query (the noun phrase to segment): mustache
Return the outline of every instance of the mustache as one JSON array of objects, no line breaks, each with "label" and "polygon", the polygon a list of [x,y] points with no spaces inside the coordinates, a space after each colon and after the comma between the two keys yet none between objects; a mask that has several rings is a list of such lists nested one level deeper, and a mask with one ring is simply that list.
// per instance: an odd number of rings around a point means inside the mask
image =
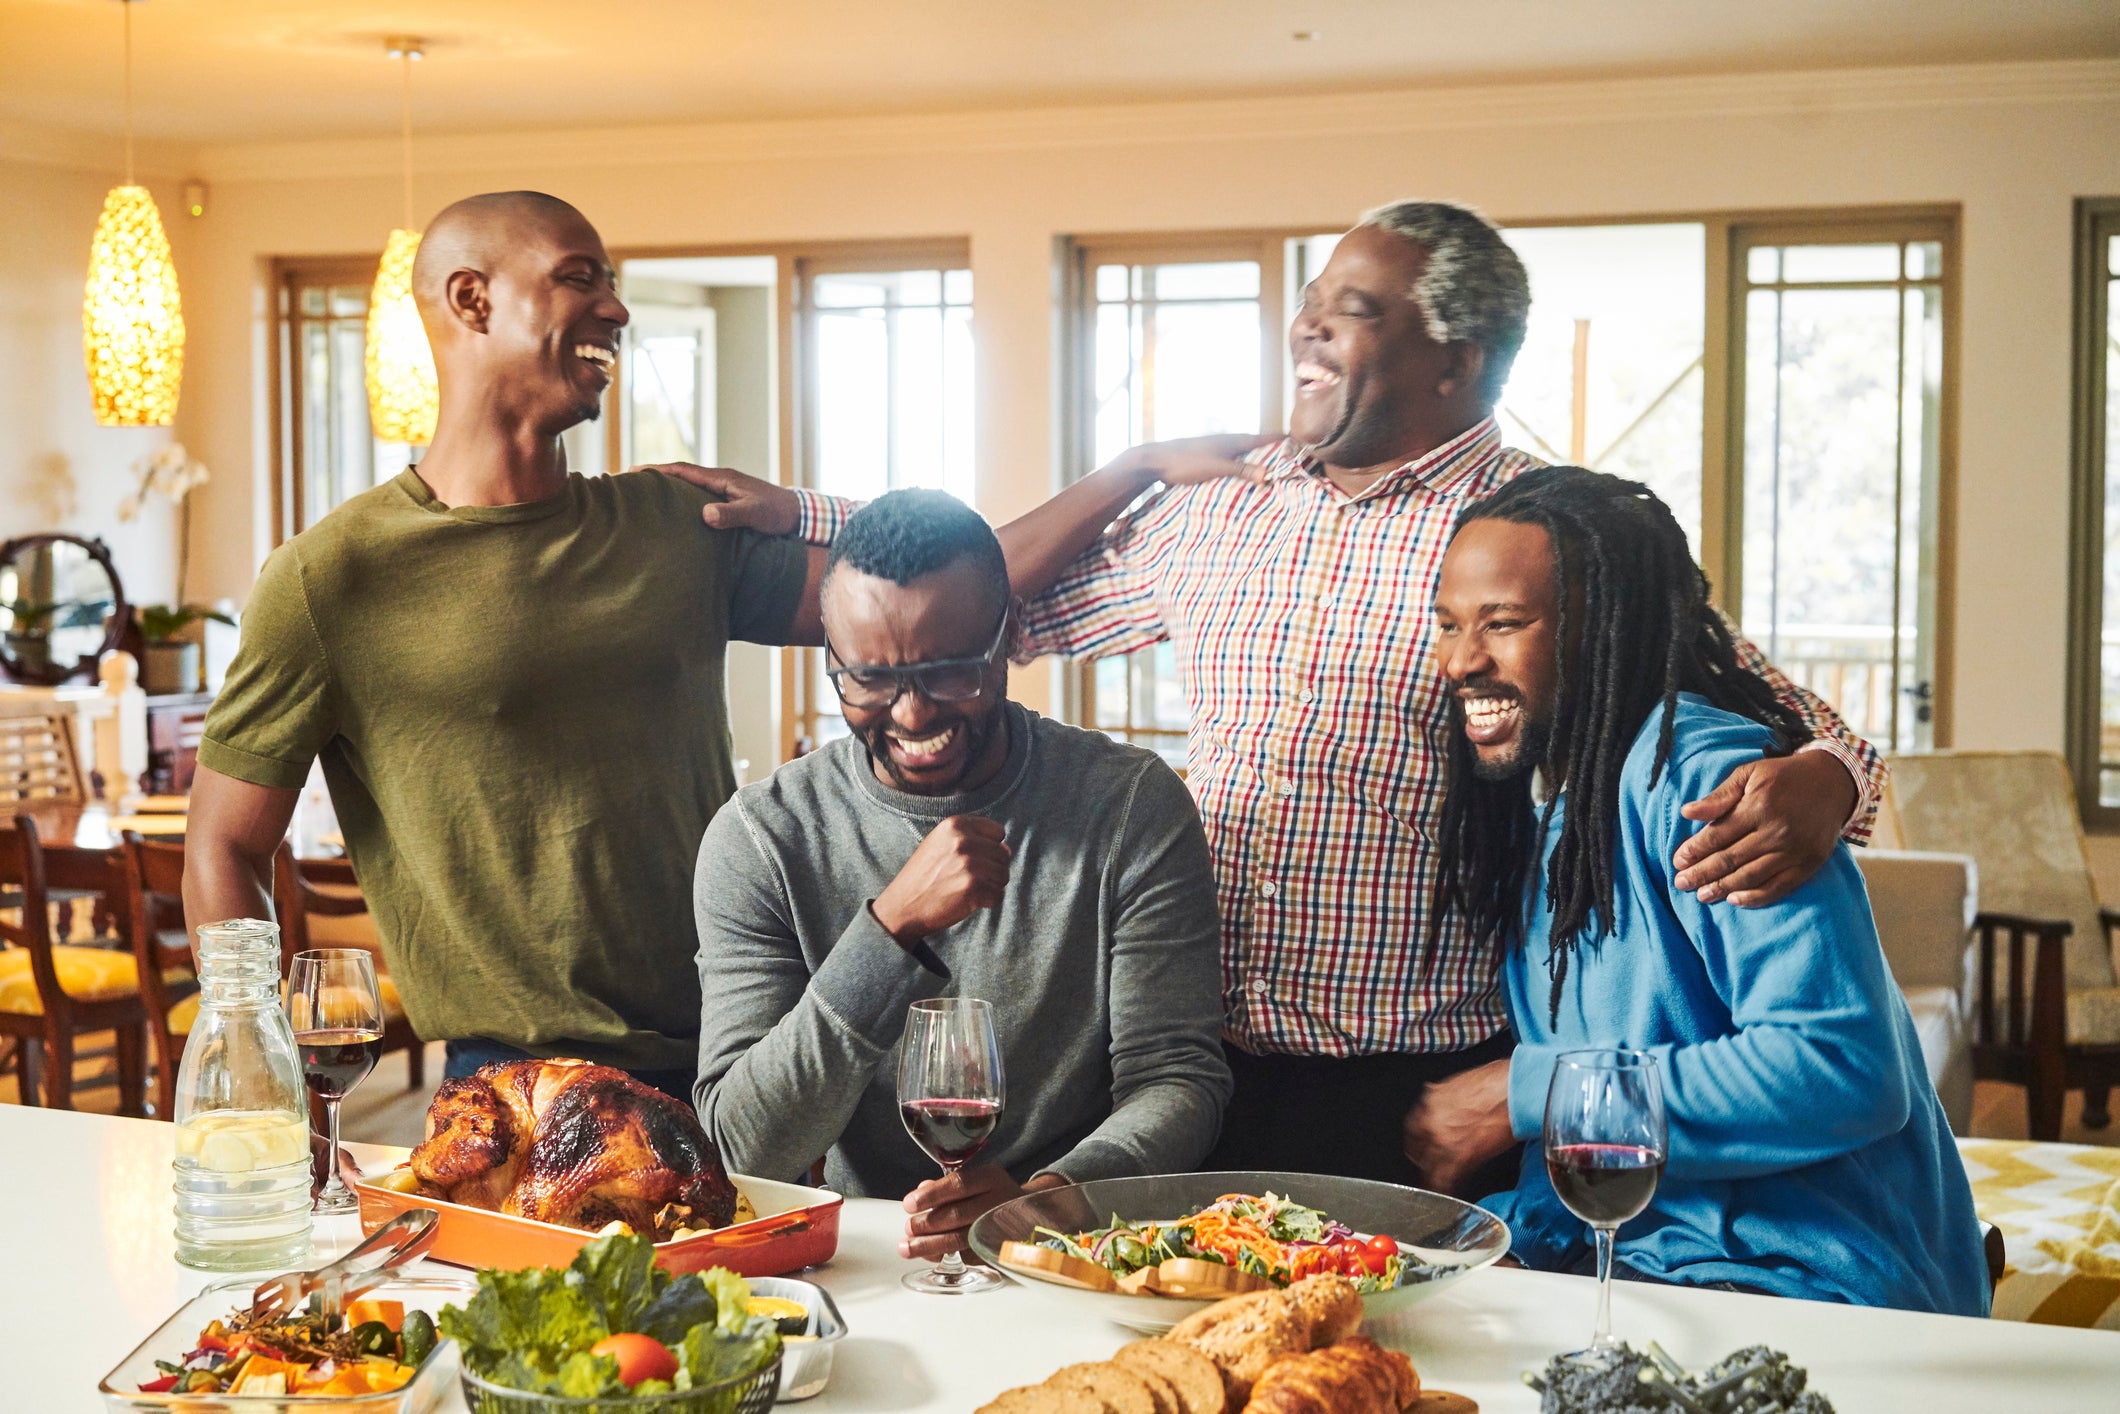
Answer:
[{"label": "mustache", "polygon": [[1522,693],[1512,685],[1497,679],[1486,677],[1473,677],[1454,684],[1452,688],[1453,701],[1461,706],[1464,698],[1470,696],[1514,699],[1521,699]]}]

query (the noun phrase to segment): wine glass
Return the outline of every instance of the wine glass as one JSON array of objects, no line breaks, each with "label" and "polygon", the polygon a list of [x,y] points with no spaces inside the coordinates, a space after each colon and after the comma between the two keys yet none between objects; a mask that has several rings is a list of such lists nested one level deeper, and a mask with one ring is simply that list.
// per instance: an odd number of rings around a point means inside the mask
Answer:
[{"label": "wine glass", "polygon": [[[942,998],[915,1002],[910,1007],[901,1044],[897,1088],[902,1120],[915,1143],[949,1174],[955,1174],[982,1149],[994,1133],[1004,1101],[1003,1068],[988,1001],[971,998]],[[903,1276],[904,1286],[926,1294],[967,1294],[999,1288],[1005,1280],[988,1268],[968,1268],[954,1250],[935,1267]]]},{"label": "wine glass", "polygon": [[312,1211],[322,1214],[351,1213],[359,1208],[356,1196],[339,1174],[339,1111],[342,1098],[372,1070],[380,1057],[384,1020],[373,956],[362,949],[330,949],[297,953],[290,966],[286,1006],[303,1065],[306,1088],[323,1103],[327,1119],[327,1179],[315,1200]]},{"label": "wine glass", "polygon": [[1667,1154],[1667,1131],[1657,1058],[1642,1051],[1614,1049],[1564,1052],[1558,1059],[1550,1082],[1544,1118],[1543,1145],[1548,1178],[1566,1208],[1592,1227],[1596,1243],[1599,1290],[1595,1329],[1590,1346],[1579,1354],[1597,1354],[1617,1347],[1610,1333],[1610,1301],[1616,1229],[1647,1207],[1657,1187]]}]

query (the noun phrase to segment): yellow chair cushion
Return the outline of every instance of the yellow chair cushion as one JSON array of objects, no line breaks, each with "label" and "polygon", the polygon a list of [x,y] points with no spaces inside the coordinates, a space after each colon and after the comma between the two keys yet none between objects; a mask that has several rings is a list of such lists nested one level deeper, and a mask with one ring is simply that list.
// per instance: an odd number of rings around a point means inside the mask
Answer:
[{"label": "yellow chair cushion", "polygon": [[[197,1018],[200,998],[195,994],[182,999],[172,1006],[168,1020],[169,1032],[174,1035],[188,1035]],[[404,1014],[396,987],[388,975],[378,975],[378,986],[386,1023],[401,1019]]]},{"label": "yellow chair cushion", "polygon": [[[137,994],[139,985],[135,961],[130,952],[76,945],[57,945],[52,948],[54,966],[62,991],[75,1000],[90,1002]],[[0,1012],[41,1016],[43,1009],[27,949],[11,948],[0,952]]]}]

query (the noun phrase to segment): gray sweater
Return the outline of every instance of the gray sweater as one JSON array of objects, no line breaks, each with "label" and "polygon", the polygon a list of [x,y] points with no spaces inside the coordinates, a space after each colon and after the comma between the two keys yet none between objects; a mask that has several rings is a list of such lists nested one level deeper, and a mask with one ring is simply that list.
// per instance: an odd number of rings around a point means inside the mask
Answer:
[{"label": "gray sweater", "polygon": [[[1211,1149],[1232,1084],[1219,1044],[1218,922],[1208,849],[1192,796],[1155,754],[1043,718],[1009,704],[1010,757],[995,779],[977,791],[947,798],[907,795],[878,783],[858,740],[840,739],[740,791],[714,819],[702,843],[694,884],[703,1000],[696,1107],[732,1171],[790,1179],[824,1154],[828,1184],[849,1196],[899,1197],[940,1172],[904,1131],[896,1099],[897,1048],[910,1002],[941,995],[981,996],[992,1003],[1007,1087],[997,1133],[973,1163],[999,1163],[1020,1182],[1047,1171],[1073,1180],[1187,1170]],[[1014,854],[1004,902],[928,939],[950,977],[934,974],[895,943],[867,908],[940,819],[973,812],[1002,823]]]}]

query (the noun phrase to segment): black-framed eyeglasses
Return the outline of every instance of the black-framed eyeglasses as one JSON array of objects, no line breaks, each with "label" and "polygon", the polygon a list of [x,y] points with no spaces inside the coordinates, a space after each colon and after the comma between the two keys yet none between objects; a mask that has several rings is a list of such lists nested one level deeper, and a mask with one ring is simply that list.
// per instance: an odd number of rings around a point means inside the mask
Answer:
[{"label": "black-framed eyeglasses", "polygon": [[[988,650],[975,657],[940,659],[896,667],[875,665],[854,665],[827,668],[826,674],[844,704],[863,709],[889,708],[910,688],[936,703],[953,703],[974,700],[984,692],[986,676],[996,656],[1004,647],[1011,616],[1005,609]],[[827,638],[826,648],[835,661],[840,657]]]}]

